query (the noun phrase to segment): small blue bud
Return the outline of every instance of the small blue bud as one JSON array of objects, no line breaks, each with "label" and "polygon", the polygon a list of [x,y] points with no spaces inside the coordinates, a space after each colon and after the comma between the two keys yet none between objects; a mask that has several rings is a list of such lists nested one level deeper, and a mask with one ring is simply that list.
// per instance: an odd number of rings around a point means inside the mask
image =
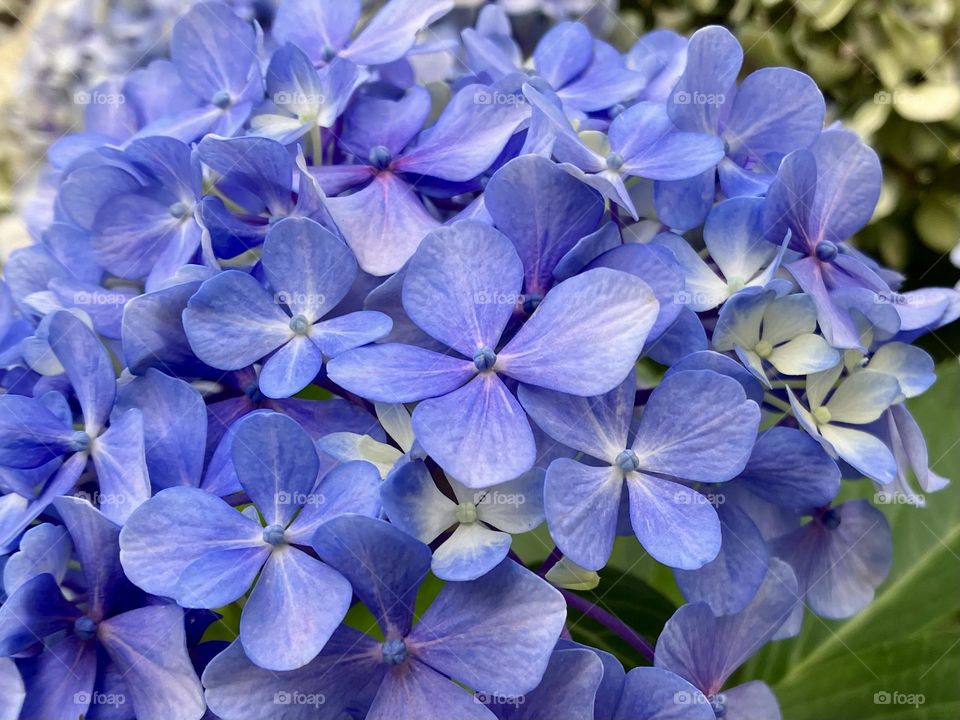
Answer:
[{"label": "small blue bud", "polygon": [[831,508],[826,510],[821,517],[822,524],[829,530],[835,530],[841,524],[841,518],[838,512],[835,509]]},{"label": "small blue bud", "polygon": [[335,47],[328,43],[322,47],[320,54],[323,62],[328,63],[332,61],[338,55],[338,51]]},{"label": "small blue bud", "polygon": [[607,167],[611,170],[615,171],[619,171],[624,164],[624,160],[620,154],[614,152],[607,156],[606,161]]},{"label": "small blue bud", "polygon": [[532,314],[537,308],[542,301],[543,296],[532,292],[531,294],[525,295],[522,306],[523,312],[528,315]]},{"label": "small blue bud", "polygon": [[404,662],[407,656],[407,650],[403,639],[388,639],[381,645],[382,651],[383,662],[391,666],[397,666]]},{"label": "small blue bud", "polygon": [[299,335],[306,335],[310,327],[310,324],[306,317],[301,314],[298,314],[291,319],[289,325],[290,329],[295,333]]},{"label": "small blue bud", "polygon": [[838,247],[834,242],[827,240],[823,240],[816,246],[815,253],[816,256],[820,261],[829,263],[835,259],[839,251]]},{"label": "small blue bud", "polygon": [[224,90],[222,90],[215,93],[210,102],[215,106],[221,109],[225,109],[231,105],[232,99],[229,93]]},{"label": "small blue bud", "polygon": [[616,466],[625,473],[633,472],[639,469],[640,465],[639,459],[635,452],[629,448],[619,453],[615,460]]},{"label": "small blue bud", "polygon": [[92,440],[86,432],[82,430],[76,430],[71,437],[71,445],[76,452],[83,452],[89,450],[92,443]]},{"label": "small blue bud", "polygon": [[478,371],[485,371],[491,369],[495,364],[497,357],[494,351],[490,348],[485,346],[477,351],[473,357],[473,362]]},{"label": "small blue bud", "polygon": [[264,528],[262,532],[262,539],[268,544],[276,546],[282,544],[284,541],[284,528],[278,524],[273,524]]},{"label": "small blue bud", "polygon": [[74,633],[82,640],[87,641],[92,639],[96,636],[97,624],[91,617],[83,616],[76,619],[74,623]]},{"label": "small blue bud", "polygon": [[388,167],[392,159],[391,151],[386,147],[382,145],[378,145],[370,149],[369,154],[369,160],[370,164],[382,170]]},{"label": "small blue bud", "polygon": [[170,215],[176,219],[180,219],[184,217],[187,213],[187,206],[182,202],[178,201],[170,205],[168,209]]}]

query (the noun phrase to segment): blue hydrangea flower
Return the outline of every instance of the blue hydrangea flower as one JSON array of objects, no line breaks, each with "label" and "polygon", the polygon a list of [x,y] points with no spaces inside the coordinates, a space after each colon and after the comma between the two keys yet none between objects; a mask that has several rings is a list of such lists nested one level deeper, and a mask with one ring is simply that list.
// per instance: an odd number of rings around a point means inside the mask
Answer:
[{"label": "blue hydrangea flower", "polygon": [[[463,221],[426,237],[404,273],[403,304],[406,312],[421,329],[459,355],[443,354],[414,346],[390,343],[358,349],[333,359],[328,366],[329,377],[348,390],[379,402],[420,402],[413,414],[413,427],[420,445],[451,475],[471,488],[487,487],[516,478],[533,466],[536,451],[526,415],[500,375],[524,384],[589,395],[605,392],[624,376],[637,358],[658,307],[647,285],[634,276],[604,268],[594,269],[557,285],[545,297],[531,317],[500,347],[522,286],[522,264],[511,242],[490,226],[473,221]],[[463,260],[470,258],[468,273]]]},{"label": "blue hydrangea flower", "polygon": [[299,218],[288,218],[276,224],[265,240],[261,265],[273,294],[251,275],[238,271],[225,271],[206,281],[191,298],[184,313],[184,328],[193,350],[202,361],[220,369],[237,370],[263,360],[258,387],[266,396],[278,398],[289,397],[307,386],[321,370],[324,356],[331,357],[384,336],[390,331],[390,319],[379,312],[358,311],[322,321],[348,293],[356,274],[356,261],[344,243],[316,222]]},{"label": "blue hydrangea flower", "polygon": [[533,530],[543,522],[543,471],[535,468],[515,480],[481,490],[467,488],[452,478],[447,478],[456,500],[449,498],[439,490],[424,463],[415,461],[398,468],[383,485],[381,496],[385,512],[393,524],[425,543],[431,543],[447,530],[454,528],[453,533],[434,550],[431,569],[438,578],[451,581],[473,580],[496,567],[508,555],[513,535]]},{"label": "blue hydrangea flower", "polygon": [[[343,625],[316,659],[298,670],[284,673],[267,672],[252,664],[237,642],[212,661],[202,676],[210,709],[225,720],[272,713],[278,693],[323,696],[323,712],[332,716],[345,711],[364,715],[369,719],[435,717],[438,706],[449,716],[490,719],[494,715],[464,687],[475,689],[480,696],[517,697],[534,689],[543,677],[566,616],[562,596],[542,580],[508,559],[476,581],[447,584],[414,625],[414,601],[430,565],[430,549],[391,525],[369,518],[342,516],[320,526],[313,543],[320,557],[349,579],[360,601],[372,612],[383,635],[382,641]],[[316,717],[316,707],[305,703],[289,707],[291,718]]]},{"label": "blue hydrangea flower", "polygon": [[[693,482],[724,482],[743,470],[752,449],[759,421],[759,410],[735,380],[710,371],[685,371],[666,376],[649,397],[631,443],[629,439],[636,387],[634,374],[612,391],[597,398],[581,398],[525,386],[520,389],[520,401],[538,425],[552,438],[599,461],[593,464],[563,458],[552,461],[547,471],[544,499],[548,528],[559,549],[577,564],[593,570],[603,567],[611,552],[621,509],[621,496],[627,492],[630,523],[639,541],[655,559],[673,567],[691,569],[700,567],[716,557],[722,539],[717,514],[707,498],[677,480]],[[700,399],[710,397],[709,407]]]},{"label": "blue hydrangea flower", "polygon": [[55,499],[56,508],[69,532],[84,574],[83,594],[63,593],[55,576],[38,568],[15,589],[0,608],[0,655],[17,658],[25,689],[22,717],[68,720],[87,714],[94,692],[121,698],[120,703],[129,703],[137,718],[198,720],[204,712],[202,689],[186,651],[183,610],[173,605],[148,603],[131,588],[121,569],[118,544],[119,528],[83,499],[63,497]]},{"label": "blue hydrangea flower", "polygon": [[[317,486],[319,461],[309,436],[293,420],[276,413],[250,415],[237,429],[233,444],[233,459],[240,482],[253,504],[250,512],[239,513],[222,500],[204,490],[188,487],[169,488],[155,495],[127,520],[120,538],[124,573],[138,586],[155,595],[172,598],[183,607],[216,608],[240,598],[256,580],[240,619],[240,639],[248,657],[269,670],[292,670],[312,660],[331,637],[350,605],[350,584],[340,574],[305,551],[318,524],[344,509],[334,496],[326,497],[327,490],[380,482],[373,467],[364,463],[345,464],[333,473],[348,480],[339,484],[332,475]],[[365,511],[360,505],[348,511]]]}]

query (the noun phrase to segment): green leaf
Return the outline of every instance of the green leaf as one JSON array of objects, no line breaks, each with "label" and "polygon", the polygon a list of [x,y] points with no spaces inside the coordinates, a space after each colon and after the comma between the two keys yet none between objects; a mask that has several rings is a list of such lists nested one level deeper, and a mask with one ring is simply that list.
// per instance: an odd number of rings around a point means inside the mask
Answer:
[{"label": "green leaf", "polygon": [[[940,366],[938,383],[927,394],[909,403],[927,439],[932,469],[955,481],[948,488],[926,497],[926,506],[879,505],[890,521],[894,537],[894,561],[889,577],[881,586],[873,603],[858,615],[846,621],[827,621],[807,613],[800,636],[769,645],[744,668],[738,679],[755,678],[770,682],[778,696],[785,720],[821,720],[827,717],[944,720],[960,717],[960,686],[957,682],[960,653],[960,480],[960,406],[960,366],[954,361]],[[869,484],[861,483],[860,493],[873,492]]]}]

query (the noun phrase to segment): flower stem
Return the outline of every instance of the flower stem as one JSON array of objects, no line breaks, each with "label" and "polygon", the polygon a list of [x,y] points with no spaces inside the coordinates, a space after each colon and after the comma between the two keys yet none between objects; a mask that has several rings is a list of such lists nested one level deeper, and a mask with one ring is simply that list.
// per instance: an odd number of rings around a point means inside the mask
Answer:
[{"label": "flower stem", "polygon": [[569,607],[573,608],[602,625],[618,636],[643,655],[648,661],[652,662],[654,655],[653,649],[649,643],[635,631],[621,620],[589,600],[570,591],[560,589]]}]

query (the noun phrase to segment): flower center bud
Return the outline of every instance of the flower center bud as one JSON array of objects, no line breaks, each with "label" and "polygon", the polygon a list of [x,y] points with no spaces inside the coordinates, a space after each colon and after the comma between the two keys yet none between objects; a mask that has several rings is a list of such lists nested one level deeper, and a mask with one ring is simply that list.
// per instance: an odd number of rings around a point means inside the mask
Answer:
[{"label": "flower center bud", "polygon": [[74,623],[74,632],[80,639],[85,641],[93,639],[95,637],[97,628],[97,623],[91,618],[87,616],[83,616],[76,619]]},{"label": "flower center bud", "polygon": [[264,528],[262,532],[262,539],[267,543],[274,546],[281,545],[284,541],[284,528],[278,524],[273,524]]},{"label": "flower center bud", "polygon": [[754,349],[755,353],[762,358],[768,358],[772,354],[773,348],[772,344],[769,342],[761,339],[756,345]]},{"label": "flower center bud", "polygon": [[338,53],[337,49],[333,46],[330,43],[325,44],[321,50],[321,57],[324,62],[327,63],[331,62],[337,55]]},{"label": "flower center bud", "polygon": [[92,443],[92,440],[86,432],[82,430],[76,430],[71,437],[71,444],[76,452],[83,452],[89,449]]},{"label": "flower center bud", "polygon": [[831,412],[825,407],[822,406],[817,408],[813,412],[813,416],[818,425],[823,425],[828,424],[831,419]]},{"label": "flower center bud", "polygon": [[381,646],[383,662],[391,666],[397,666],[404,662],[407,656],[407,650],[403,639],[388,639]]},{"label": "flower center bud", "polygon": [[542,301],[543,295],[532,293],[525,296],[522,305],[523,312],[527,315],[532,314],[537,308]]},{"label": "flower center bud", "polygon": [[215,93],[210,102],[215,106],[221,109],[225,109],[231,105],[232,101],[229,92],[222,90]]},{"label": "flower center bud", "polygon": [[382,170],[388,167],[392,159],[391,151],[386,146],[378,145],[370,149],[369,157],[370,164]]},{"label": "flower center bud", "polygon": [[310,327],[310,324],[306,317],[299,313],[290,320],[289,327],[292,331],[298,335],[307,335]]},{"label": "flower center bud", "polygon": [[829,263],[835,259],[839,251],[838,247],[833,241],[825,240],[816,245],[815,254],[820,261]]},{"label": "flower center bud", "polygon": [[619,453],[615,460],[615,465],[625,473],[633,472],[639,469],[640,464],[639,459],[635,452],[630,449],[626,449]]},{"label": "flower center bud", "polygon": [[739,277],[734,277],[729,279],[727,285],[729,290],[733,293],[739,292],[741,290],[746,286],[746,282],[743,278]]},{"label": "flower center bud", "polygon": [[831,508],[826,510],[821,517],[821,523],[829,530],[835,530],[841,524],[841,518],[838,512],[835,509]]},{"label": "flower center bud", "polygon": [[478,371],[485,371],[491,369],[495,364],[497,357],[494,351],[490,348],[486,346],[477,351],[473,357],[473,362]]},{"label": "flower center bud", "polygon": [[620,154],[614,152],[608,155],[606,159],[606,164],[609,170],[618,171],[624,165],[624,160]]},{"label": "flower center bud", "polygon": [[184,217],[187,213],[187,206],[182,202],[177,201],[170,205],[168,209],[170,215],[176,219],[180,219]]},{"label": "flower center bud", "polygon": [[468,501],[466,501],[459,504],[456,511],[456,515],[457,521],[461,524],[470,524],[476,522],[477,518],[477,509],[475,503]]}]

